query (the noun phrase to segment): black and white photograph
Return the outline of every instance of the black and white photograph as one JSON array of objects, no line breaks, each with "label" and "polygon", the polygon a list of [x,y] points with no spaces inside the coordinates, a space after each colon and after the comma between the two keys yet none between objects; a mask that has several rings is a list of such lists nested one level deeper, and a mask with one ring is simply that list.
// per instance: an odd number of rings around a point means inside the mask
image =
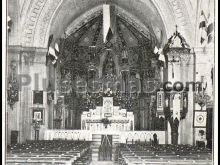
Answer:
[{"label": "black and white photograph", "polygon": [[218,68],[217,23],[218,0],[3,0],[3,44],[2,67],[3,71],[2,114],[2,131],[3,156],[2,164],[11,165],[213,165],[217,164],[218,110],[217,92]]}]

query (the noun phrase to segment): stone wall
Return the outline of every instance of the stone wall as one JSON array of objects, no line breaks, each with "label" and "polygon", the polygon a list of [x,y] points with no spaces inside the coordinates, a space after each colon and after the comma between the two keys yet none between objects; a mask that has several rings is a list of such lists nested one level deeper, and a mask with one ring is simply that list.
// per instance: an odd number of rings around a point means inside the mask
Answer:
[{"label": "stone wall", "polygon": [[[30,76],[32,80],[32,83],[22,86],[19,92],[19,101],[14,104],[13,109],[7,105],[7,113],[6,118],[8,122],[6,126],[8,128],[7,135],[7,143],[10,143],[10,138],[11,130],[19,130],[18,142],[22,142],[28,139],[34,139],[34,133],[32,125],[32,108],[44,108],[44,124],[41,128],[40,133],[40,137],[43,137],[43,130],[48,128],[48,115],[51,114],[52,107],[48,108],[47,101],[46,91],[44,91],[44,104],[38,107],[38,105],[33,105],[33,91],[37,85],[33,82],[36,77],[36,74],[39,75],[39,90],[43,90],[43,84],[41,80],[48,77],[48,69],[45,64],[47,42],[49,35],[53,33],[58,38],[62,35],[67,27],[72,24],[77,24],[80,22],[74,21],[81,17],[83,21],[83,15],[86,11],[94,9],[98,6],[103,4],[105,0],[92,0],[88,2],[77,0],[35,0],[19,1],[9,0],[9,15],[12,19],[13,24],[12,25],[8,40],[9,45],[7,58],[8,74],[12,73],[10,67],[12,61],[14,61],[16,65],[16,74],[21,76],[21,74]],[[177,24],[180,31],[189,43],[191,47],[199,46],[199,31],[196,30],[199,20],[200,10],[195,8],[196,4],[191,2],[188,0],[180,1],[182,0],[152,0],[150,6],[153,11],[157,11],[156,16],[160,17],[162,22],[153,26],[157,27],[162,24],[165,37],[164,42],[175,30],[175,25]],[[196,80],[200,80],[202,73],[207,78],[208,86],[208,93],[212,96],[213,89],[209,82],[210,82],[210,72],[213,62],[213,49],[202,50],[201,45],[199,48],[195,49],[196,59]],[[150,5],[148,0],[140,0],[133,2],[133,0],[128,1],[126,4],[122,1],[114,2],[126,11],[132,11],[135,13],[131,13],[133,18],[140,18],[140,21],[147,27],[149,23],[146,18],[152,16],[143,8]],[[185,120],[190,121],[182,124],[181,131],[184,136],[180,139],[181,143],[192,144],[191,137],[188,139],[188,129],[192,130],[191,118],[192,112],[191,108]],[[138,6],[142,6],[143,10],[137,11],[131,9],[138,9]],[[194,103],[191,99],[190,107],[194,109]],[[49,123],[49,127],[53,127],[50,121]],[[188,72],[192,72],[192,68]]]},{"label": "stone wall", "polygon": [[[10,68],[12,63],[16,66],[15,73],[16,71],[16,77],[18,81],[19,89],[19,101],[14,103],[13,107],[7,106],[7,126],[8,130],[7,133],[8,137],[7,138],[9,144],[10,142],[10,134],[13,129],[19,131],[18,136],[18,142],[24,142],[22,141],[33,139],[34,135],[33,134],[32,118],[33,116],[32,112],[33,108],[44,108],[44,125],[42,126],[42,130],[46,128],[48,123],[47,116],[48,116],[47,111],[47,102],[46,93],[43,81],[44,79],[46,83],[47,73],[47,69],[45,64],[46,54],[47,50],[43,49],[26,47],[13,46],[9,46],[8,53],[8,77],[9,79],[12,72]],[[43,101],[43,105],[33,105],[33,90],[43,90],[44,99]],[[40,131],[40,134],[44,132]]]}]

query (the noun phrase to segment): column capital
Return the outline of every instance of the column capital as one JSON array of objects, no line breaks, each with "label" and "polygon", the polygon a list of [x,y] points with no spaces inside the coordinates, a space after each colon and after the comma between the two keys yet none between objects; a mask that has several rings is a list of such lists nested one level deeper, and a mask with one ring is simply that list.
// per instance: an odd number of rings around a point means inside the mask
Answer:
[{"label": "column capital", "polygon": [[47,48],[30,47],[23,47],[19,45],[15,45],[11,46],[12,45],[8,46],[8,53],[10,54],[11,58],[17,54],[19,57],[20,55],[21,62],[25,64],[26,65],[33,65],[33,63],[44,63],[46,62],[46,58]]}]

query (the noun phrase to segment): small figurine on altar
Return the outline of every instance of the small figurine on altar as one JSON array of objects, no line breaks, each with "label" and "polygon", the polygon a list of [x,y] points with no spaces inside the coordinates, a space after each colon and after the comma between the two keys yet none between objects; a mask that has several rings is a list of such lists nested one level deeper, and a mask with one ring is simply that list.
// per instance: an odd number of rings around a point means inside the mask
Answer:
[{"label": "small figurine on altar", "polygon": [[113,93],[111,89],[109,88],[108,87],[104,93],[104,95],[109,97],[112,96]]}]

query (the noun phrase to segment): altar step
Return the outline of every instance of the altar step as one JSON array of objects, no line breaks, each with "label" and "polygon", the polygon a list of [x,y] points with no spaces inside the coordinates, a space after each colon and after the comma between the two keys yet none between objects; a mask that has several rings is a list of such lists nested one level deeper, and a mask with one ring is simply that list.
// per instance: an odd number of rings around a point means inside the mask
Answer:
[{"label": "altar step", "polygon": [[[101,144],[101,142],[102,134],[93,134],[92,137],[92,143],[91,147],[92,153],[92,160],[97,161],[98,161],[99,153],[99,148]],[[112,158],[114,161],[117,156],[116,149],[117,144],[119,144],[120,140],[119,135],[112,135]]]},{"label": "altar step", "polygon": [[94,161],[98,161],[99,151],[99,147],[101,144],[101,136],[103,135],[99,134],[93,134],[92,137],[92,143],[91,147],[92,153],[92,160]]},{"label": "altar step", "polygon": [[[98,161],[99,153],[99,146],[97,147],[92,147],[92,160]],[[113,146],[112,151],[112,161],[116,161],[115,160],[117,157],[116,146]]]},{"label": "altar step", "polygon": [[117,154],[116,150],[117,144],[121,143],[120,142],[120,140],[119,135],[113,135],[112,138],[112,159],[114,162],[117,158]]},{"label": "altar step", "polygon": [[120,143],[120,139],[118,134],[116,135],[112,135],[112,145],[114,146],[116,144]]},{"label": "altar step", "polygon": [[92,145],[91,148],[92,154],[91,152],[92,158],[92,160],[98,160],[99,154],[99,146],[101,145]]},{"label": "altar step", "polygon": [[89,164],[92,165],[118,165],[114,163],[115,162],[109,161],[93,161]]},{"label": "altar step", "polygon": [[102,135],[100,134],[93,134],[92,137],[92,145],[97,145],[97,146],[101,145],[101,139]]},{"label": "altar step", "polygon": [[[92,136],[92,140],[94,144],[100,145],[101,143],[102,134],[93,134]],[[112,135],[112,145],[114,145],[120,143],[120,140],[119,135]]]}]

